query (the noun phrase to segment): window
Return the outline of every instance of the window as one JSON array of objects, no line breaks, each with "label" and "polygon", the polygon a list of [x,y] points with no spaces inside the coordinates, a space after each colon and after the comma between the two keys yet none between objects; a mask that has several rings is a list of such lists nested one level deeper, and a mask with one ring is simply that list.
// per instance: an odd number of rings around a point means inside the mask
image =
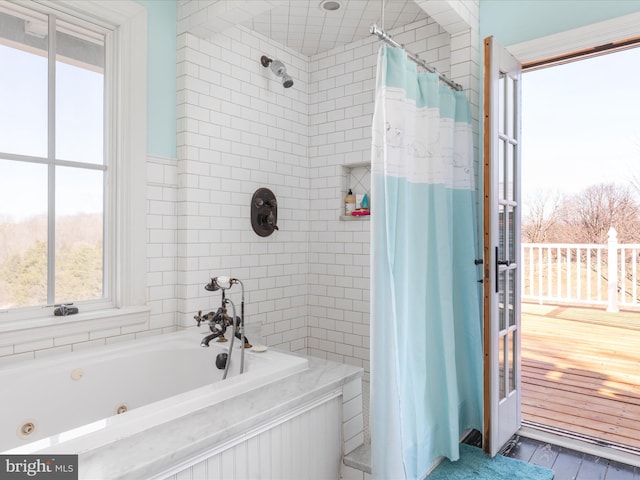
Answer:
[{"label": "window", "polygon": [[54,14],[45,14],[5,3],[0,10],[0,63],[4,72],[0,79],[0,225],[0,308],[7,309],[92,300],[105,300],[109,295],[107,270],[109,248],[105,249],[105,207],[110,201],[104,186],[108,177],[108,162],[104,152],[105,33],[97,28],[66,22]]},{"label": "window", "polygon": [[[0,3],[0,176],[0,311],[14,318],[42,316],[42,307],[49,306],[51,315],[53,304],[74,302],[82,311],[144,304],[144,296],[136,285],[143,285],[144,259],[144,199],[137,191],[144,191],[146,74],[146,16],[143,8],[133,2],[118,2],[117,9],[111,13],[108,1],[98,5],[64,1],[39,3],[57,7],[51,10],[36,3]],[[143,101],[133,96],[142,93]]]}]

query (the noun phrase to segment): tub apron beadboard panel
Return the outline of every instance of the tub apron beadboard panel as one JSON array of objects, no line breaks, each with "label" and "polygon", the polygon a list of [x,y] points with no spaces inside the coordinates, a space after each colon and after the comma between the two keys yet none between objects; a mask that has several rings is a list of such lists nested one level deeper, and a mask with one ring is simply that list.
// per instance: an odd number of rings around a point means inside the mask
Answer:
[{"label": "tub apron beadboard panel", "polygon": [[155,476],[150,480],[179,480],[184,478],[201,479],[250,479],[254,480],[267,479],[339,479],[342,455],[341,428],[340,422],[342,405],[341,391],[336,391],[320,398],[311,404],[295,410],[267,424],[253,430],[195,458],[191,459]]}]

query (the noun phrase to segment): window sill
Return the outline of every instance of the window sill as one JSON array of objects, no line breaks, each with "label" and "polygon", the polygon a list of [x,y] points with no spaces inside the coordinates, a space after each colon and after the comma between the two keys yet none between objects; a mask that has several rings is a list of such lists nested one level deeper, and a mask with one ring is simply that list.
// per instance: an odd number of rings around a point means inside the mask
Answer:
[{"label": "window sill", "polygon": [[148,323],[151,309],[146,306],[119,308],[87,312],[66,316],[48,316],[36,319],[0,322],[0,346],[11,345],[31,341],[92,332],[98,330],[130,326]]}]

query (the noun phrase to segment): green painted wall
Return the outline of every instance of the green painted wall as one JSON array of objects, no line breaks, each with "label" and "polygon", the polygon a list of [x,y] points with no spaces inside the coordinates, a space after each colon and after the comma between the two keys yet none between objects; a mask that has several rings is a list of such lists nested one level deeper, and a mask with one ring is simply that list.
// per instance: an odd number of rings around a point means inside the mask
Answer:
[{"label": "green painted wall", "polygon": [[480,34],[482,39],[493,34],[501,44],[506,46],[572,29],[640,11],[640,0],[480,0]]},{"label": "green painted wall", "polygon": [[148,57],[147,74],[148,78],[147,121],[147,154],[172,158],[176,158],[176,106],[177,102],[176,95],[176,49],[177,7],[176,0],[136,0],[147,8],[148,22]]}]

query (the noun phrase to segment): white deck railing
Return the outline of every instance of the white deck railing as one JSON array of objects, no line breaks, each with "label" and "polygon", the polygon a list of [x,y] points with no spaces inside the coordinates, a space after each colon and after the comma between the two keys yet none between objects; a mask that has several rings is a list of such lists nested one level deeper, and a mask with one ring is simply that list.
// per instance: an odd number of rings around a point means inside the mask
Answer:
[{"label": "white deck railing", "polygon": [[608,311],[617,312],[621,306],[626,307],[640,306],[640,269],[639,265],[640,244],[617,244],[617,232],[612,227],[609,232],[609,240],[607,245],[591,244],[523,243],[521,255],[522,267],[522,299],[539,303],[605,305]]}]

